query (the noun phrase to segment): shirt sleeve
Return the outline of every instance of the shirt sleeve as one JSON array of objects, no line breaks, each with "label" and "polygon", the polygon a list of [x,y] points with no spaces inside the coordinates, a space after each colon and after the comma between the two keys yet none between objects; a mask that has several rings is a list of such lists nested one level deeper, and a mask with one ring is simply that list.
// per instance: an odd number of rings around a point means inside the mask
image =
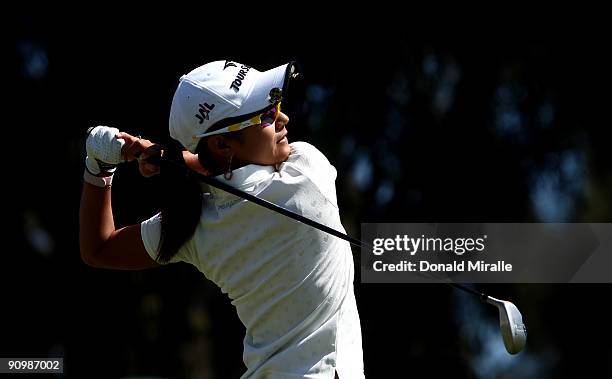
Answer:
[{"label": "shirt sleeve", "polygon": [[183,262],[191,263],[191,251],[189,248],[190,241],[186,242],[172,258],[166,263],[159,262],[156,258],[160,246],[161,234],[161,214],[159,213],[141,223],[141,237],[145,248],[150,257],[155,261],[160,264]]},{"label": "shirt sleeve", "polygon": [[318,150],[315,146],[305,142],[295,142],[291,144],[291,153],[287,162],[288,163],[310,179],[333,204],[337,206],[335,183],[337,172],[335,168],[329,161],[322,152]]}]

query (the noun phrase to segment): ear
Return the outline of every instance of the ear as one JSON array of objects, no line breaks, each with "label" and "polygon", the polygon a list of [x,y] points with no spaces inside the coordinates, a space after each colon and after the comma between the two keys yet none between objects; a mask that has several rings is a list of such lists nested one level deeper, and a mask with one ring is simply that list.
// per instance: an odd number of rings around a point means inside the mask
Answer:
[{"label": "ear", "polygon": [[230,140],[220,135],[214,135],[209,137],[207,142],[209,150],[214,154],[212,155],[221,156],[227,158],[235,154],[235,141]]}]

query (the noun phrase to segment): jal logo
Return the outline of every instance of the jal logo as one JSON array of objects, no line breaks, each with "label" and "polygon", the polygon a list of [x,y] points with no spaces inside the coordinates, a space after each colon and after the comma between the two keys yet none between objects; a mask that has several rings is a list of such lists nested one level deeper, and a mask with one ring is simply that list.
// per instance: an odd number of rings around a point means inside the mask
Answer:
[{"label": "jal logo", "polygon": [[199,104],[198,114],[195,115],[198,120],[199,120],[199,124],[203,124],[204,120],[209,120],[209,114],[215,106],[215,104],[211,104],[205,103],[203,104]]},{"label": "jal logo", "polygon": [[250,66],[242,65],[241,68],[236,77],[230,86],[230,89],[233,89],[236,93],[239,92],[240,88],[241,85],[251,67]]},{"label": "jal logo", "polygon": [[224,66],[223,70],[224,70],[229,67],[237,67],[236,63],[232,62],[233,61],[226,60]]}]

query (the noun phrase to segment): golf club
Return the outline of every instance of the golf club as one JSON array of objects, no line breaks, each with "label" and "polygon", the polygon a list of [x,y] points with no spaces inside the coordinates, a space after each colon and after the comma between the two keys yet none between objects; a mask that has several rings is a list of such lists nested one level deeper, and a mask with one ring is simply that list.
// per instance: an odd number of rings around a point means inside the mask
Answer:
[{"label": "golf club", "polygon": [[[497,299],[475,290],[465,285],[448,281],[441,281],[452,287],[479,297],[482,302],[498,307],[501,333],[506,350],[511,354],[517,354],[523,349],[526,343],[526,328],[523,322],[521,313],[513,303]],[[189,170],[188,174],[193,176],[200,181],[271,210],[337,237],[347,241],[353,245],[360,248],[370,246],[368,244],[315,221],[286,209],[268,201],[244,192],[229,185],[221,182],[211,177],[202,175],[193,171]],[[174,161],[160,157],[149,157],[147,161],[157,165],[170,164],[184,169],[188,168]]]}]

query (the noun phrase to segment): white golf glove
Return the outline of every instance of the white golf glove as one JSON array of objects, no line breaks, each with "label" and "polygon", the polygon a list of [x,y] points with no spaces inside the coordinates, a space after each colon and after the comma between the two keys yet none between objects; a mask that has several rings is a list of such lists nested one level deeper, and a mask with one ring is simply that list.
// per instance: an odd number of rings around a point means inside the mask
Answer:
[{"label": "white golf glove", "polygon": [[86,140],[86,150],[87,154],[86,161],[86,169],[92,174],[96,176],[104,173],[113,174],[118,164],[124,161],[121,152],[123,146],[125,142],[123,139],[117,139],[116,136],[120,131],[116,128],[101,126],[97,126],[90,130]]}]

